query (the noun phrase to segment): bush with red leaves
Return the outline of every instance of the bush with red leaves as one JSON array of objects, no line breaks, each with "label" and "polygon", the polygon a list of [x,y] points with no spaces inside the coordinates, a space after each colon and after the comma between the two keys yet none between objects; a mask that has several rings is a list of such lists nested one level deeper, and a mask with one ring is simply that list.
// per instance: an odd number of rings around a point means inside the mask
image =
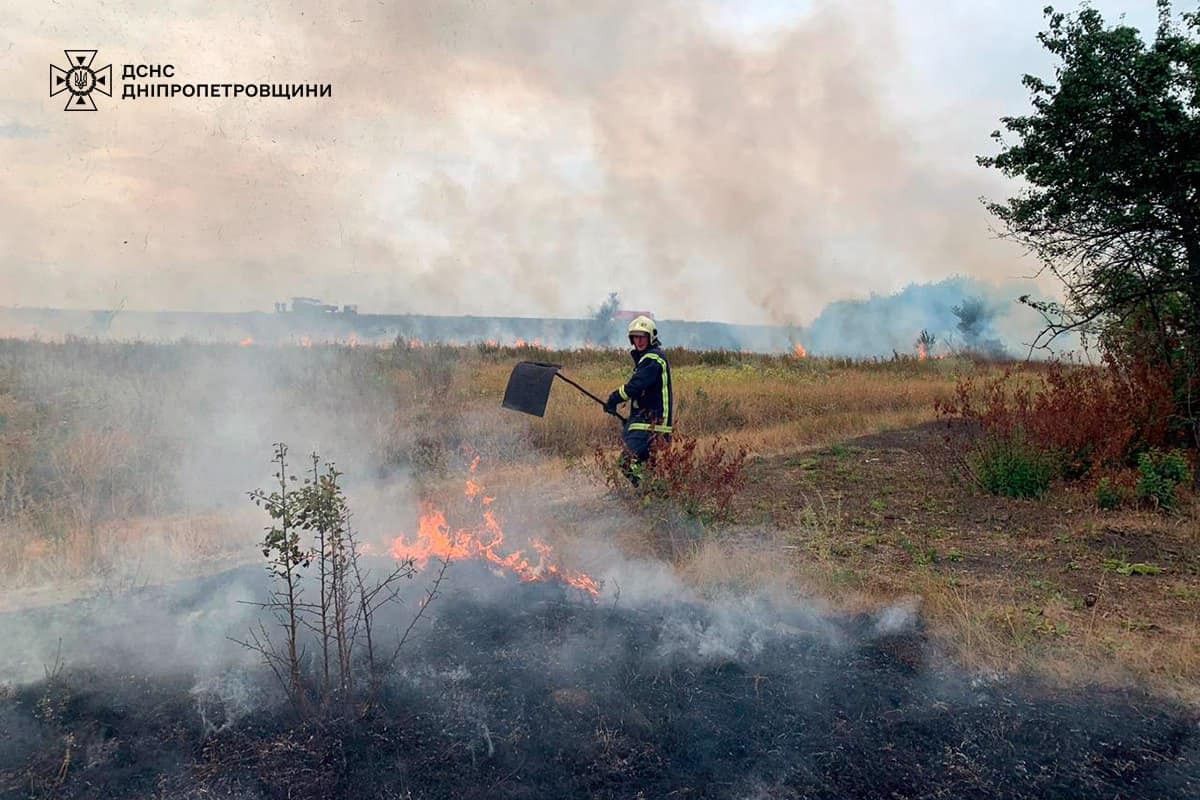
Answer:
[{"label": "bush with red leaves", "polygon": [[[654,445],[650,460],[645,464],[630,467],[639,477],[638,496],[669,500],[685,514],[706,523],[724,521],[730,518],[733,502],[746,485],[748,452],[744,446],[733,446],[720,437],[703,446],[694,438],[675,433],[670,442],[659,441]],[[594,462],[600,476],[610,488],[622,492],[630,488],[621,456],[598,446],[594,453]]]},{"label": "bush with red leaves", "polygon": [[1042,450],[1057,455],[1065,478],[1081,478],[1100,468],[1116,468],[1132,464],[1136,454],[1150,448],[1170,445],[1175,407],[1171,374],[1143,364],[1125,368],[1108,359],[1103,367],[1069,365],[1058,362],[1009,369],[978,387],[971,377],[959,379],[953,400],[938,403],[938,410],[944,417],[976,423],[987,436],[1009,439],[1019,437]]}]

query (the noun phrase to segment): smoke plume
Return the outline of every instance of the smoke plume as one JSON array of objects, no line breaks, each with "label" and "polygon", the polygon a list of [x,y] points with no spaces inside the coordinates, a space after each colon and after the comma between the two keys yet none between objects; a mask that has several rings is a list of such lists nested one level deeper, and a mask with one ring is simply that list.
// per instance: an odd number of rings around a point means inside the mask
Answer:
[{"label": "smoke plume", "polygon": [[[584,4],[559,0],[522,5],[417,0],[387,4],[356,2],[192,11],[149,3],[134,17],[125,5],[29,5],[14,7],[0,39],[9,67],[0,78],[0,163],[0,214],[4,253],[0,292],[22,306],[249,310],[295,294],[363,304],[364,310],[578,317],[593,299],[616,287],[633,307],[653,309],[660,318],[801,325],[832,301],[963,271],[992,278],[1020,273],[1014,250],[990,239],[978,195],[1003,192],[994,177],[922,149],[918,128],[943,124],[934,111],[897,110],[889,91],[903,76],[895,7],[885,0],[848,7],[822,0],[763,30],[737,32],[710,5],[666,1]],[[333,97],[322,100],[109,99],[96,114],[65,114],[39,91],[49,59],[82,41],[99,47],[100,64],[174,64],[179,82],[308,82],[333,84]]]}]

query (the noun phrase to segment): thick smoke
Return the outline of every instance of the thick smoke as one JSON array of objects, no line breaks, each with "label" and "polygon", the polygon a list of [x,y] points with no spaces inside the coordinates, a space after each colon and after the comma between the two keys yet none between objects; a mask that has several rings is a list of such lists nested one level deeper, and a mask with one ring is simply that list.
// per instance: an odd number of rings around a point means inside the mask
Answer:
[{"label": "thick smoke", "polygon": [[[6,259],[0,269],[0,290],[19,305],[243,310],[298,294],[362,303],[366,311],[574,316],[611,288],[661,318],[801,324],[838,298],[967,269],[979,277],[1018,273],[1015,250],[988,238],[986,215],[974,198],[1004,191],[988,174],[920,150],[919,128],[941,124],[936,116],[892,109],[888,94],[902,63],[894,4],[879,0],[851,7],[820,1],[769,31],[730,33],[703,3],[655,2],[495,4],[422,0],[387,5],[359,0],[335,7],[310,1],[281,8],[206,9],[202,14],[149,4],[133,23],[127,6],[63,3],[48,12],[36,4],[14,7],[0,39],[12,67],[0,77],[1,111],[15,120],[0,128],[0,215]],[[96,115],[62,114],[54,100],[32,92],[65,42],[95,42],[103,63],[172,63],[181,82],[255,81],[332,83],[333,99],[308,101],[110,100]]]},{"label": "thick smoke", "polygon": [[[1024,356],[1043,322],[1037,312],[1019,302],[1020,295],[1029,293],[1028,285],[1013,282],[998,286],[964,277],[955,277],[931,284],[913,284],[892,295],[874,295],[864,300],[846,300],[830,303],[804,332],[804,342],[810,353],[822,355],[864,357],[913,352],[922,330],[930,333],[937,342],[930,356],[965,351],[995,356]],[[1055,344],[1063,349],[1068,343],[1060,339]]]}]

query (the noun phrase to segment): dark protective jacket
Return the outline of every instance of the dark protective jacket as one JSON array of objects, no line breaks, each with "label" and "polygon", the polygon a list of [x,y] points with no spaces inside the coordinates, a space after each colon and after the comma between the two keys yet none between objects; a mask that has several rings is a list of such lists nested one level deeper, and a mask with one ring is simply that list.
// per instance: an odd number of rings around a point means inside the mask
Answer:
[{"label": "dark protective jacket", "polygon": [[670,367],[662,350],[656,344],[640,354],[636,349],[630,351],[636,367],[630,380],[617,390],[621,398],[631,403],[631,415],[625,430],[630,431],[642,430],[670,434],[674,425],[673,396]]}]

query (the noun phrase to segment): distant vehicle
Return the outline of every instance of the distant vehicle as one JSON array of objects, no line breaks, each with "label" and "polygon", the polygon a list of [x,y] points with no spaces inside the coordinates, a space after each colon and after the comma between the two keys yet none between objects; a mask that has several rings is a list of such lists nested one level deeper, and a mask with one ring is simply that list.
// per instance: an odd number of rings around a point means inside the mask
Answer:
[{"label": "distant vehicle", "polygon": [[307,297],[292,297],[290,311],[287,302],[275,302],[274,307],[275,313],[289,313],[305,315],[329,315],[333,314],[356,315],[358,311],[358,306],[354,304],[347,304],[342,306],[340,311],[338,305],[323,303],[320,299]]},{"label": "distant vehicle", "polygon": [[652,312],[644,310],[616,310],[613,314],[611,319],[614,321],[629,322],[638,317],[643,316],[653,319],[655,318]]}]

